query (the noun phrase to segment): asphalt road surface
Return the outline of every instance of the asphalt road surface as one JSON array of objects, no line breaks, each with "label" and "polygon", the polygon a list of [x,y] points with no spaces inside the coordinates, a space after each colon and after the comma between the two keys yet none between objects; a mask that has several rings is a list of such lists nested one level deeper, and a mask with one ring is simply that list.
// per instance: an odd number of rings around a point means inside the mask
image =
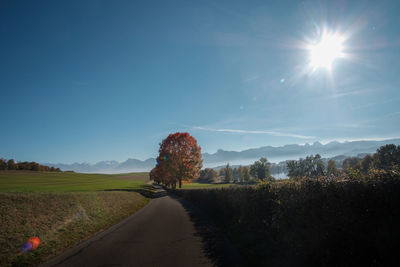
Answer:
[{"label": "asphalt road surface", "polygon": [[186,211],[178,201],[166,195],[154,199],[146,206],[125,220],[87,241],[73,248],[43,264],[42,266],[83,266],[87,267],[96,266],[207,266],[212,266],[211,261],[203,254],[201,239],[195,235],[195,229]]}]

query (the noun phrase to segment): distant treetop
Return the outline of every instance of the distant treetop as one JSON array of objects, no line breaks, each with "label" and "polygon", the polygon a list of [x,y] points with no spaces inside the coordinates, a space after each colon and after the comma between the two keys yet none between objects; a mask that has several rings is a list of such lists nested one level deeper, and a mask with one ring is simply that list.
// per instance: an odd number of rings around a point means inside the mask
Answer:
[{"label": "distant treetop", "polygon": [[51,167],[39,164],[40,163],[32,162],[15,162],[14,159],[9,159],[8,161],[4,159],[0,158],[0,170],[19,170],[36,171],[57,172],[61,172],[60,168]]}]

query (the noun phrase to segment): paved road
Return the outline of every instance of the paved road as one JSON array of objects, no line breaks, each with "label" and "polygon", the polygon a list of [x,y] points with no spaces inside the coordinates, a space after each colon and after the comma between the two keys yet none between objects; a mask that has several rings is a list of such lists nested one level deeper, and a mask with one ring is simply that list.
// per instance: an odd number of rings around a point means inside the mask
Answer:
[{"label": "paved road", "polygon": [[180,203],[166,195],[161,197],[153,199],[147,206],[125,220],[102,233],[76,247],[65,252],[42,265],[43,266],[84,266],[86,267],[97,266],[212,266],[211,261],[206,257],[202,251],[202,244],[200,238],[196,236],[194,227],[187,213]]}]

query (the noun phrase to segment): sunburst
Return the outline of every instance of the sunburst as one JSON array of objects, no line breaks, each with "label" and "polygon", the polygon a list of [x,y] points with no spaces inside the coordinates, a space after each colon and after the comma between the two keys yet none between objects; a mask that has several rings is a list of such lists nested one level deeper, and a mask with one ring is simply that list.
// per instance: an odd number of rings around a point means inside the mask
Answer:
[{"label": "sunburst", "polygon": [[335,34],[331,34],[327,32],[324,32],[319,39],[312,44],[309,44],[307,48],[308,48],[310,55],[310,67],[314,70],[321,68],[331,69],[333,64],[336,59],[344,57],[343,48],[343,43],[345,40],[341,35],[337,33]]}]

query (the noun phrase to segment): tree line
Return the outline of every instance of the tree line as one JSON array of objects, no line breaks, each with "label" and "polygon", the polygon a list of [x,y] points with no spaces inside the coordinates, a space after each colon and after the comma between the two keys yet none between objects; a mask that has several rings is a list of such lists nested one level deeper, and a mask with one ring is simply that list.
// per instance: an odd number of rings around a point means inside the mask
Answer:
[{"label": "tree line", "polygon": [[[348,157],[343,161],[341,166],[338,167],[334,159],[330,159],[326,164],[319,154],[306,156],[308,157],[297,160],[291,160],[286,162],[286,169],[291,180],[299,180],[304,178],[313,179],[340,179],[359,178],[371,175],[383,175],[383,172],[391,172],[400,173],[400,147],[393,144],[389,144],[379,148],[375,154],[366,156],[362,158],[354,157]],[[263,157],[249,166],[240,166],[237,168],[232,168],[229,164],[217,171],[211,168],[206,168],[200,171],[200,175],[197,181],[208,183],[215,182],[218,178],[225,183],[235,183],[248,184],[265,181],[273,181],[274,177],[271,174],[271,164],[267,159]]]},{"label": "tree line", "polygon": [[198,180],[200,182],[205,182],[210,183],[216,181],[216,179],[220,177],[224,183],[234,183],[249,184],[254,183],[258,181],[270,181],[274,180],[270,173],[270,169],[271,163],[265,158],[263,157],[256,161],[252,165],[248,166],[240,166],[236,168],[232,168],[229,163],[225,167],[220,169],[219,172],[211,168],[206,168],[200,171],[200,176]]},{"label": "tree line", "polygon": [[287,164],[288,176],[294,180],[299,180],[304,178],[313,179],[323,178],[326,179],[348,179],[365,178],[371,176],[379,176],[387,173],[398,174],[400,173],[400,147],[393,144],[389,144],[380,147],[373,155],[367,155],[363,158],[353,157],[349,157],[344,160],[340,170],[337,166],[336,163],[332,158],[328,161],[327,166],[325,166],[320,155],[318,154],[314,156],[312,155],[308,156],[304,159],[288,161]]},{"label": "tree line", "polygon": [[[271,175],[271,164],[264,156],[249,166],[240,166],[237,168],[233,168],[228,164],[218,172],[210,168],[206,168],[202,170],[201,147],[197,145],[197,140],[188,133],[178,133],[171,134],[161,142],[156,166],[150,171],[150,179],[158,184],[162,184],[168,187],[176,188],[177,184],[181,187],[183,181],[190,181],[197,178],[199,182],[205,182],[209,183],[219,180],[225,183],[232,183],[251,184],[259,182],[271,182],[276,179]],[[367,155],[362,159],[355,157],[350,157],[345,159],[340,169],[336,166],[336,162],[331,158],[326,165],[320,155],[310,155],[303,159],[286,161],[286,169],[291,180],[312,179],[337,179],[360,178],[370,176],[385,175],[385,172],[393,172],[398,174],[400,170],[400,146],[396,146],[392,144],[380,147],[374,155]],[[283,169],[281,165],[279,167]]]},{"label": "tree line", "polygon": [[39,164],[40,163],[32,162],[26,162],[28,161],[22,162],[15,162],[13,158],[8,160],[1,158],[0,159],[0,170],[21,170],[36,171],[57,172],[61,172],[60,168],[51,167]]}]

